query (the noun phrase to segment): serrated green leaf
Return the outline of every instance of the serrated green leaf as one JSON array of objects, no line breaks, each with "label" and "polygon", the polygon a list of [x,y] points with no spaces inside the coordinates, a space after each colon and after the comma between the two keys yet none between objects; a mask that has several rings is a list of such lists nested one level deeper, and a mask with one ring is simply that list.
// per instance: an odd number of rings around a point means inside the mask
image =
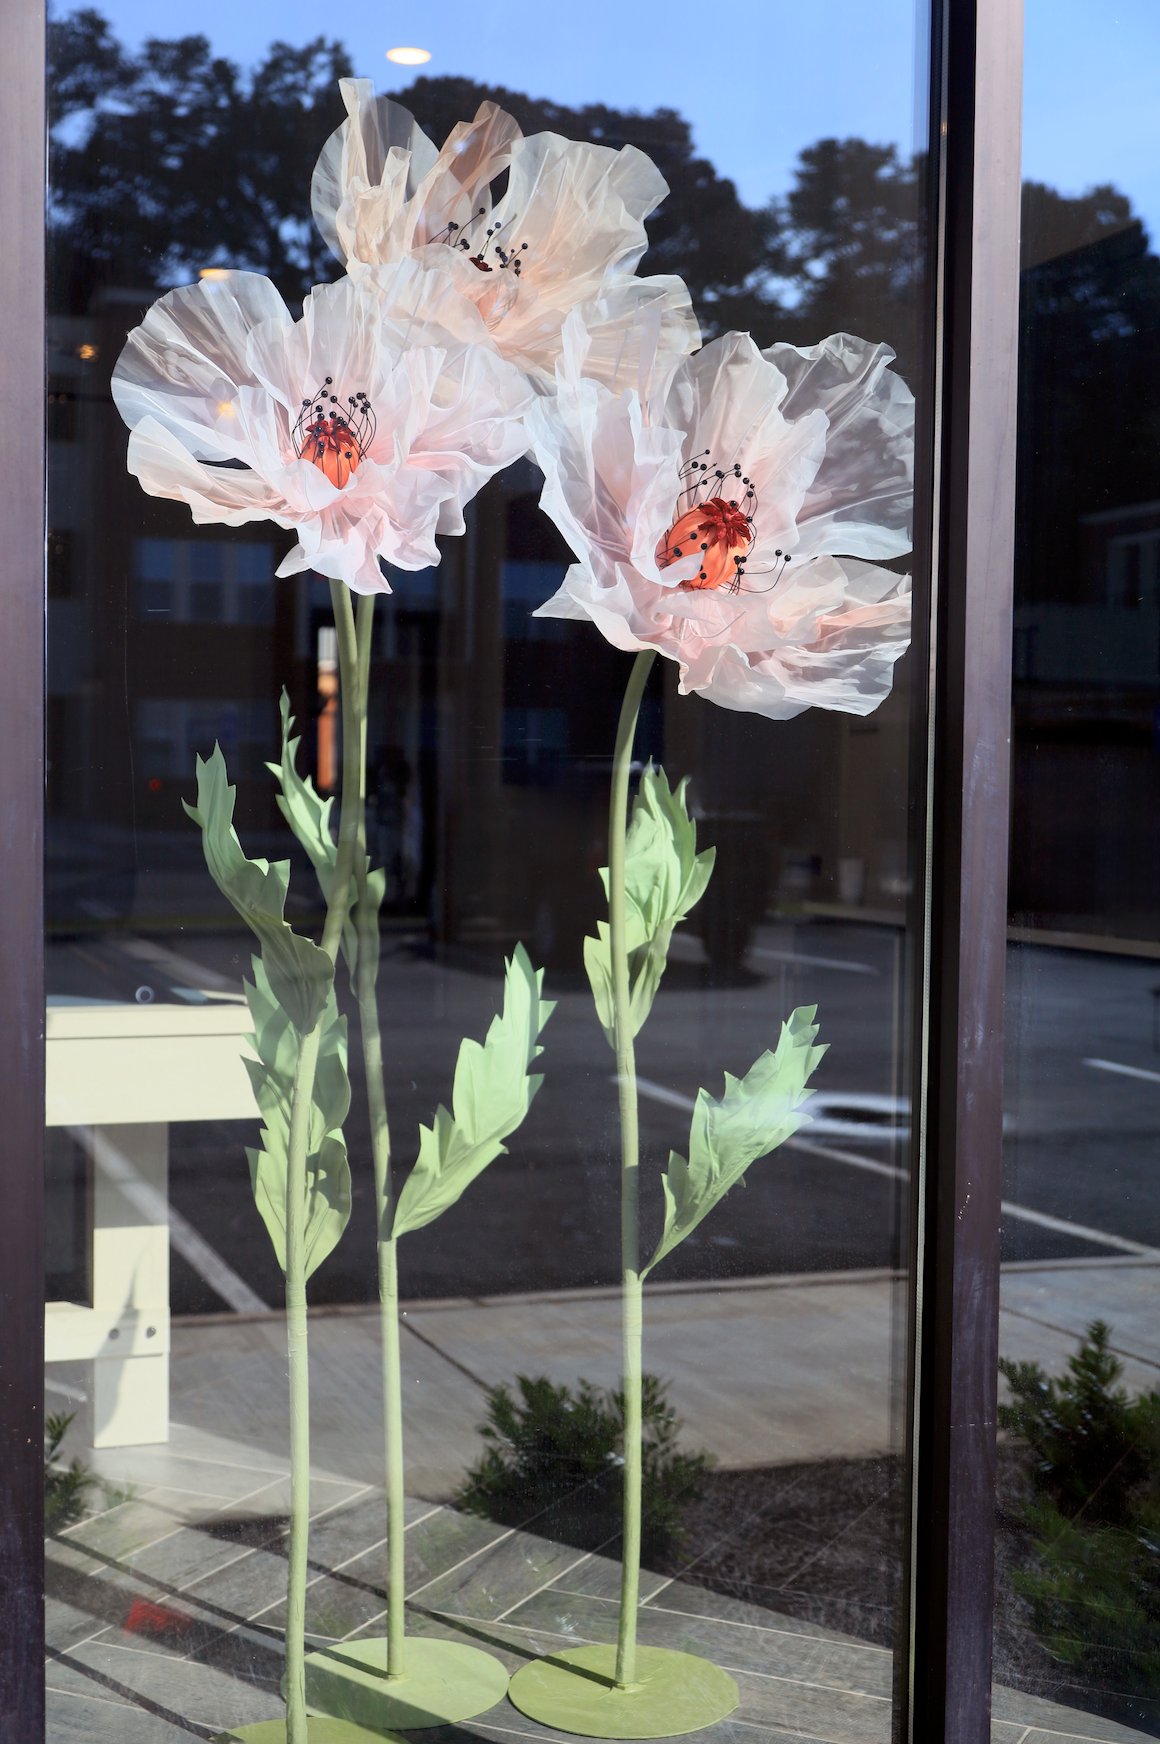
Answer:
[{"label": "serrated green leaf", "polygon": [[228,783],[225,760],[217,744],[209,760],[196,759],[198,802],[196,808],[183,801],[185,811],[201,829],[206,863],[216,883],[259,939],[272,994],[302,1035],[309,1033],[326,1004],[333,983],[333,966],[327,953],[293,931],[283,916],[289,878],[289,863],[246,858],[233,824],[235,789]]},{"label": "serrated green leaf", "polygon": [[502,1141],[519,1127],[543,1078],[528,1074],[528,1066],[543,1051],[536,1041],[555,1006],[541,998],[543,970],[535,971],[522,945],[518,945],[506,965],[503,1014],[492,1021],[483,1047],[469,1037],[461,1043],[454,1080],[453,1114],[440,1104],[432,1128],[420,1127],[420,1154],[399,1196],[390,1233],[394,1237],[429,1224],[456,1201],[481,1171],[505,1149]]},{"label": "serrated green leaf", "polygon": [[[625,871],[629,950],[655,937],[665,925],[670,929],[684,919],[704,892],[715,860],[715,848],[696,854],[696,823],[688,814],[686,799],[687,777],[672,792],[664,770],[650,763],[643,769],[627,833]],[[601,873],[607,894],[607,867]]]},{"label": "serrated green leaf", "polygon": [[598,1016],[610,1046],[615,1050],[615,1013],[611,967],[610,930],[608,922],[597,922],[599,938],[586,937],[584,941],[584,963],[588,976]]},{"label": "serrated green leaf", "polygon": [[[255,1027],[251,1041],[259,1058],[245,1061],[263,1121],[261,1148],[247,1148],[253,1194],[283,1269],[286,1261],[285,1225],[289,1129],[299,1038],[296,1028],[278,1004],[261,958],[252,958],[254,981],[243,984]],[[305,1272],[307,1279],[332,1250],[345,1229],[351,1210],[350,1171],[341,1127],[350,1104],[346,1018],[339,1016],[332,986],[325,1009],[310,1115],[307,1145],[304,1232]]]},{"label": "serrated green leaf", "polygon": [[725,1073],[726,1089],[720,1102],[700,1088],[691,1122],[688,1161],[673,1151],[662,1183],[665,1199],[664,1233],[642,1277],[679,1244],[742,1177],[752,1162],[772,1151],[812,1118],[801,1109],[812,1094],[805,1086],[829,1045],[814,1046],[816,1007],[797,1008],[782,1027],[776,1052],[765,1051],[741,1081]]},{"label": "serrated green leaf", "polygon": [[[283,688],[280,699],[281,735],[281,759],[279,763],[268,762],[266,766],[279,780],[282,790],[277,796],[277,805],[313,864],[325,901],[329,904],[338,846],[331,833],[330,818],[334,798],[323,799],[316,791],[311,777],[301,778],[296,769],[296,754],[301,738],[290,738],[294,722],[287,690]],[[352,877],[350,907],[343,927],[342,948],[350,974],[355,974],[358,948],[355,926],[352,919],[357,881]]]},{"label": "serrated green leaf", "polygon": [[[626,897],[626,944],[629,966],[631,1037],[635,1037],[647,1019],[664,973],[672,932],[703,895],[715,862],[715,847],[696,854],[696,823],[688,814],[686,801],[687,777],[672,791],[663,769],[649,763],[642,773],[626,837],[625,877]],[[603,921],[598,924],[598,939],[585,939],[584,960],[598,1014],[611,1048],[616,1046],[614,1022],[609,926]],[[600,872],[608,895],[608,867]]]}]

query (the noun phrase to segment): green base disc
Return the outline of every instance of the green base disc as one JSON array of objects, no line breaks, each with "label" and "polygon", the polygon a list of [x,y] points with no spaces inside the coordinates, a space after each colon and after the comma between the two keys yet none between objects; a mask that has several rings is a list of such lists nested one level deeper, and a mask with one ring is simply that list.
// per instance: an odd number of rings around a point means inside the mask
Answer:
[{"label": "green base disc", "polygon": [[386,1680],[387,1643],[384,1638],[364,1639],[309,1653],[306,1658],[306,1693],[309,1709],[379,1731],[431,1727],[471,1719],[504,1700],[509,1676],[501,1661],[474,1647],[445,1640],[410,1636],[405,1640],[403,1676]]},{"label": "green base disc", "polygon": [[[403,1739],[394,1739],[380,1730],[371,1731],[343,1720],[324,1717],[310,1717],[308,1721],[308,1744],[406,1744]],[[215,1744],[281,1744],[287,1744],[287,1724],[283,1718],[245,1725],[219,1734]]]},{"label": "green base disc", "polygon": [[512,1679],[508,1691],[511,1702],[527,1716],[555,1729],[587,1737],[621,1740],[666,1738],[702,1730],[727,1716],[737,1708],[740,1696],[732,1677],[709,1661],[681,1652],[638,1645],[636,1659],[637,1683],[622,1690],[615,1686],[616,1647],[595,1644],[557,1653],[525,1665]]}]

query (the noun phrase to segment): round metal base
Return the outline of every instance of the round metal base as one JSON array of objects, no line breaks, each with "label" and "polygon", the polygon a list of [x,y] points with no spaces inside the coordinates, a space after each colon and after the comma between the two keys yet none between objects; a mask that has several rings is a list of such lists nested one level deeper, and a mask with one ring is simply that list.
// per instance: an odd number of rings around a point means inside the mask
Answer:
[{"label": "round metal base", "polygon": [[585,1737],[621,1740],[668,1738],[702,1730],[732,1713],[739,1703],[737,1686],[729,1675],[708,1661],[683,1652],[637,1646],[635,1685],[622,1689],[615,1685],[616,1647],[595,1645],[555,1653],[524,1666],[510,1681],[509,1700],[525,1715],[548,1726]]},{"label": "round metal base", "polygon": [[306,1694],[309,1710],[382,1732],[391,1729],[410,1730],[459,1722],[481,1714],[505,1697],[509,1676],[499,1659],[472,1646],[444,1640],[410,1636],[405,1641],[403,1676],[389,1681],[386,1676],[387,1644],[385,1638],[364,1639],[309,1653],[306,1658]]},{"label": "round metal base", "polygon": [[[393,1737],[380,1730],[369,1731],[363,1727],[342,1720],[325,1717],[309,1717],[308,1722],[308,1744],[406,1744],[405,1740]],[[287,1744],[287,1725],[284,1718],[245,1725],[219,1734],[214,1744],[259,1744]]]}]

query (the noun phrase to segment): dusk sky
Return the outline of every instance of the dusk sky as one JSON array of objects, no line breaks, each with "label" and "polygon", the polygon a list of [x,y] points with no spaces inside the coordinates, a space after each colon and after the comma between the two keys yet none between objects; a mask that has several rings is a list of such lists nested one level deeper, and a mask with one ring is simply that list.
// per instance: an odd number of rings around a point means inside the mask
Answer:
[{"label": "dusk sky", "polygon": [[[398,91],[415,76],[384,59],[391,46],[414,45],[431,51],[427,74],[461,74],[572,105],[602,100],[619,107],[673,106],[692,122],[697,146],[754,206],[788,187],[800,148],[824,136],[854,136],[911,150],[916,136],[915,10],[908,0],[741,1],[717,11],[610,0],[586,0],[567,16],[537,0],[452,0],[422,10],[372,4],[327,10],[308,0],[241,6],[230,0],[133,0],[95,0],[123,42],[135,48],[149,35],[206,34],[216,50],[247,66],[258,60],[274,37],[300,44],[322,34],[338,36],[350,50],[358,72],[384,91]],[[1160,224],[1160,3],[1148,0],[1028,0],[1024,174],[1073,193],[1109,180],[1129,194],[1155,237]]]}]

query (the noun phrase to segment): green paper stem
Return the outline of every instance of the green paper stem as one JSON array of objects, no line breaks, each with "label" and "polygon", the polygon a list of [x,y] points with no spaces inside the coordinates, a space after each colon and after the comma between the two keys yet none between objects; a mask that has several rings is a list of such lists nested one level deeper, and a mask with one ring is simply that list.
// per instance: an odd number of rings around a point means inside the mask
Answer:
[{"label": "green paper stem", "polygon": [[[384,874],[369,869],[365,820],[367,716],[374,596],[362,596],[352,623],[349,598],[335,605],[344,736],[344,773],[338,850],[353,833],[354,941],[347,933],[346,948],[359,1008],[375,1176],[388,1531],[387,1637],[383,1668],[373,1675],[397,1684],[413,1682],[412,1645],[405,1645],[405,1515],[397,1235],[433,1220],[503,1148],[502,1140],[520,1124],[541,1081],[538,1075],[521,1078],[520,1091],[511,1083],[512,1049],[517,1047],[525,1069],[542,1050],[535,1042],[553,1007],[541,998],[542,971],[535,973],[521,945],[505,968],[504,1017],[493,1022],[483,1047],[465,1039],[457,1061],[453,1116],[440,1106],[432,1129],[421,1128],[420,1157],[397,1206],[392,1190],[390,1141],[376,987],[380,955],[379,910],[384,890]],[[317,866],[327,858],[323,842],[298,830]],[[282,780],[288,784],[284,747]],[[393,1705],[406,1704],[396,1689]],[[337,859],[331,893],[337,888]]]},{"label": "green paper stem", "polygon": [[[385,1237],[392,1227],[393,1205],[390,1166],[390,1137],[376,988],[379,959],[378,907],[368,893],[365,813],[367,706],[375,595],[362,595],[358,601],[354,676],[358,686],[360,733],[358,848],[355,858],[357,901],[354,919],[358,938],[357,987],[375,1181],[380,1303],[388,1536],[387,1680],[402,1678],[405,1634],[405,1521],[400,1349],[399,1345],[397,1243]],[[349,675],[342,670],[340,646],[340,683],[344,692]]]},{"label": "green paper stem", "polygon": [[331,579],[330,588],[335,618],[340,670],[340,694],[343,724],[343,757],[342,790],[336,864],[321,944],[335,963],[349,906],[351,882],[356,873],[356,848],[364,830],[362,796],[363,772],[365,765],[366,695],[358,681],[359,664],[357,639],[350,593],[343,582]]},{"label": "green paper stem", "polygon": [[642,1294],[639,1247],[639,1164],[638,1115],[627,942],[625,868],[629,775],[640,704],[656,651],[649,650],[638,653],[626,689],[619,720],[614,753],[610,802],[608,888],[614,1023],[622,1154],[621,1218],[623,1293],[623,1387],[625,1402],[624,1451],[624,1508],[621,1594],[615,1679],[618,1687],[631,1687],[636,1677],[636,1641],[641,1533],[641,1374]]},{"label": "green paper stem", "polygon": [[[287,1167],[285,1288],[289,1373],[291,1464],[291,1495],[285,1647],[286,1664],[287,1744],[308,1744],[305,1686],[305,1599],[310,1503],[309,1381],[306,1304],[305,1201],[310,1112],[324,1016],[321,1012],[299,1047],[291,1111]],[[358,715],[365,715],[365,700],[357,686],[342,685],[343,728],[343,783],[337,855],[321,943],[334,966],[348,910],[360,819],[359,774],[363,735]],[[341,581],[330,581],[340,659],[348,673],[356,669],[355,627],[349,591]]]},{"label": "green paper stem", "polygon": [[285,1293],[290,1405],[290,1533],[285,1641],[288,1744],[306,1744],[304,1619],[310,1497],[309,1472],[309,1383],[307,1337],[305,1240],[306,1159],[311,1101],[321,1030],[320,1022],[300,1044],[292,1102],[287,1164]]},{"label": "green paper stem", "polygon": [[399,1340],[397,1242],[393,1239],[379,1242],[379,1278],[381,1309],[388,1536],[387,1681],[404,1676],[405,1609],[405,1519],[400,1344]]}]

